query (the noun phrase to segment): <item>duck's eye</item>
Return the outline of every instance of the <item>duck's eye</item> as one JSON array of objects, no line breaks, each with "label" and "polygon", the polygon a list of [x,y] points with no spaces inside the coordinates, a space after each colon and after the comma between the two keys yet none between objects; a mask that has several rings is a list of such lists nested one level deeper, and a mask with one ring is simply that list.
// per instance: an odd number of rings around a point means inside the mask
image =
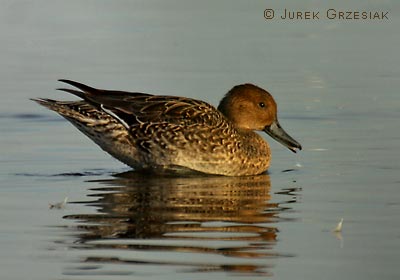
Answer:
[{"label": "duck's eye", "polygon": [[260,101],[259,105],[262,109],[263,108],[265,107],[265,103],[261,102]]}]

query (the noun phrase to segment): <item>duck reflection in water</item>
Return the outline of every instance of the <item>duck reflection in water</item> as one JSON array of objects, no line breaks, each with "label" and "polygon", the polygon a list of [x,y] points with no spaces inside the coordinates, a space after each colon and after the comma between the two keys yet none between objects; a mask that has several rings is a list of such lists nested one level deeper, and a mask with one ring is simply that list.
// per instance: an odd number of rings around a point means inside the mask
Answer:
[{"label": "duck reflection in water", "polygon": [[[81,214],[65,216],[65,219],[80,220],[78,239],[73,246],[78,249],[86,250],[91,249],[113,249],[111,258],[106,251],[100,251],[105,254],[88,256],[84,261],[92,263],[109,263],[147,265],[162,265],[190,267],[190,271],[225,271],[267,275],[269,266],[266,259],[281,257],[282,255],[272,250],[277,241],[278,229],[270,224],[279,222],[279,214],[289,208],[282,207],[277,203],[270,203],[270,179],[268,175],[242,177],[200,176],[175,177],[171,175],[158,177],[145,175],[134,172],[121,174],[115,179],[96,181],[105,187],[95,188],[90,196],[97,198],[83,203],[97,208],[98,214]],[[118,257],[115,252],[135,251],[148,252],[158,252],[153,259],[147,257],[142,259],[136,253],[134,258]],[[204,254],[213,254],[211,263]],[[182,254],[193,253],[188,257],[182,258]],[[160,260],[160,256],[166,257]]]}]

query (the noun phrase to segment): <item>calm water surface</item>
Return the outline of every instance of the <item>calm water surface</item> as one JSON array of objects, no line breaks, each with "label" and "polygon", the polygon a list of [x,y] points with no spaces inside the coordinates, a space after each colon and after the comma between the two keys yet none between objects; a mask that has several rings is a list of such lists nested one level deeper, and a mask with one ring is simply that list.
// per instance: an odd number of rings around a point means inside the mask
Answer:
[{"label": "calm water surface", "polygon": [[[291,1],[244,2],[240,1],[201,2],[171,1],[136,1],[122,2],[100,1],[9,1],[1,0],[0,91],[2,101],[0,105],[0,279],[232,279],[398,279],[400,252],[400,179],[399,175],[400,111],[399,4],[395,1],[337,1],[334,8],[319,0],[306,5]],[[157,176],[135,173],[105,154],[63,119],[31,102],[29,98],[41,97],[68,99],[73,97],[56,91],[58,78],[75,79],[98,87],[197,97],[216,105],[225,92],[235,84],[251,82],[266,88],[274,95],[279,107],[280,124],[305,147],[299,154],[294,154],[264,135],[271,145],[273,153],[272,165],[268,174],[246,178]],[[295,22],[263,19],[265,8],[301,10],[328,9],[389,10],[389,20],[372,22],[319,20]],[[63,201],[66,196],[68,203],[61,209],[49,209],[49,205]],[[331,232],[342,217],[344,221],[342,233]]]}]

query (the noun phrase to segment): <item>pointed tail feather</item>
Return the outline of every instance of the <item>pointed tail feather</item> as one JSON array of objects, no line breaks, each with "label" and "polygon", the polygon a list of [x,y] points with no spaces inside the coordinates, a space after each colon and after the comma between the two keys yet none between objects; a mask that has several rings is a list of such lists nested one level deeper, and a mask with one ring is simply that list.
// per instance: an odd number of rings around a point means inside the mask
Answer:
[{"label": "pointed tail feather", "polygon": [[60,79],[57,81],[63,82],[67,84],[71,85],[81,90],[86,93],[96,93],[100,91],[97,89],[86,85],[75,81],[64,79]]},{"label": "pointed tail feather", "polygon": [[65,88],[57,88],[57,90],[67,92],[79,97],[85,100],[86,99],[85,92],[80,91],[76,90],[69,89]]},{"label": "pointed tail feather", "polygon": [[29,99],[37,103],[38,103],[38,104],[48,108],[51,109],[57,101],[55,100],[43,98],[38,98],[36,99],[34,98]]}]

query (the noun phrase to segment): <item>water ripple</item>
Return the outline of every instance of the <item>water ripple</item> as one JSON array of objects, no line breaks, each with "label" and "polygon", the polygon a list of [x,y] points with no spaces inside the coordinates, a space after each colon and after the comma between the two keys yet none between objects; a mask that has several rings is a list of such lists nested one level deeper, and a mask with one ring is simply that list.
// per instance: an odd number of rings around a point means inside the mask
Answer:
[{"label": "water ripple", "polygon": [[107,275],[107,271],[115,271],[115,265],[125,265],[124,270],[128,275],[146,271],[150,265],[156,271],[161,266],[171,268],[175,267],[176,271],[192,273],[207,272],[226,272],[243,275],[262,276],[271,275],[272,259],[293,256],[275,251],[279,233],[278,226],[282,213],[291,209],[288,204],[294,202],[293,198],[300,189],[287,189],[278,195],[288,195],[291,199],[278,203],[271,202],[270,179],[268,175],[233,178],[218,176],[195,176],[183,177],[142,175],[134,172],[113,179],[96,181],[100,187],[93,188],[88,200],[75,202],[97,210],[94,214],[67,214],[64,219],[75,221],[75,228],[68,227],[74,236],[74,242],[68,245],[71,249],[82,251],[85,256],[73,267],[67,268],[66,275],[87,275],[86,265],[92,265],[97,268],[90,271],[89,275]]}]

